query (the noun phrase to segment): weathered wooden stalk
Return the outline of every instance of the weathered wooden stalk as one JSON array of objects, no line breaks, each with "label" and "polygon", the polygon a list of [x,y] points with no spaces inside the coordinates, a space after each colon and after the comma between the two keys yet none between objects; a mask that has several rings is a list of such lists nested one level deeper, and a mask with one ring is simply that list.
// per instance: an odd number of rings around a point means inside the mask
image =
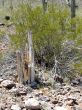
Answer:
[{"label": "weathered wooden stalk", "polygon": [[28,56],[28,44],[26,43],[24,56],[24,80],[27,81],[28,79],[28,59],[29,61]]},{"label": "weathered wooden stalk", "polygon": [[35,78],[34,64],[34,53],[33,49],[32,36],[32,32],[30,30],[28,33],[28,61],[29,59],[28,64],[28,83],[30,83],[34,82]]},{"label": "weathered wooden stalk", "polygon": [[16,51],[17,59],[17,69],[18,81],[19,83],[23,83],[23,60],[22,62],[23,57],[22,59],[23,56],[22,56],[20,51]]},{"label": "weathered wooden stalk", "polygon": [[25,53],[18,51],[16,52],[17,56],[17,66],[18,80],[19,83],[27,82],[28,80],[28,84],[33,84],[35,81],[35,75],[34,60],[34,53],[33,48],[32,37],[32,33],[30,30],[28,33],[28,44],[26,44],[25,51]]}]

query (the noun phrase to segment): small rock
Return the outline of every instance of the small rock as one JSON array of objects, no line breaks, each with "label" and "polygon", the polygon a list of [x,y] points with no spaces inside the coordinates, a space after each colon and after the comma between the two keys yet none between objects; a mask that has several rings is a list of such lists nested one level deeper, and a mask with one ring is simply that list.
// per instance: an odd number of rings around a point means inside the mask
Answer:
[{"label": "small rock", "polygon": [[54,110],[54,104],[48,103],[44,101],[42,101],[40,102],[43,109],[41,110]]},{"label": "small rock", "polygon": [[59,100],[56,99],[52,100],[53,105],[54,104],[57,104],[59,102],[57,101]]},{"label": "small rock", "polygon": [[36,110],[41,109],[41,107],[39,101],[38,102],[35,98],[31,98],[27,100],[25,100],[25,105],[27,109],[31,109]]},{"label": "small rock", "polygon": [[43,93],[40,89],[40,91],[35,90],[34,93],[36,97],[40,97],[38,96],[43,95]]},{"label": "small rock", "polygon": [[6,88],[9,89],[10,89],[15,86],[15,83],[13,81],[7,80],[5,80],[1,82],[1,86]]},{"label": "small rock", "polygon": [[66,105],[71,106],[75,105],[74,104],[74,101],[72,100],[70,100],[66,102]]},{"label": "small rock", "polygon": [[41,101],[49,102],[50,100],[51,99],[47,96],[43,95],[44,96],[40,96],[39,99]]},{"label": "small rock", "polygon": [[71,84],[72,86],[79,85],[79,81],[75,80],[73,80]]},{"label": "small rock", "polygon": [[63,107],[57,106],[56,105],[55,110],[67,110],[67,108],[62,106]]},{"label": "small rock", "polygon": [[76,101],[76,98],[72,96],[70,96],[65,99],[67,100],[69,101],[70,100]]},{"label": "small rock", "polygon": [[62,94],[63,95],[67,94],[68,92],[67,91],[63,91]]},{"label": "small rock", "polygon": [[20,96],[18,89],[19,88],[12,88],[9,92],[15,95],[16,96]]},{"label": "small rock", "polygon": [[33,98],[33,94],[30,94],[30,93],[26,95],[26,99]]},{"label": "small rock", "polygon": [[27,93],[26,88],[24,91],[24,88],[19,89],[21,88],[13,88],[8,92],[12,93],[17,96],[26,95]]},{"label": "small rock", "polygon": [[16,104],[17,105],[12,105],[11,108],[11,110],[21,110],[20,106]]}]

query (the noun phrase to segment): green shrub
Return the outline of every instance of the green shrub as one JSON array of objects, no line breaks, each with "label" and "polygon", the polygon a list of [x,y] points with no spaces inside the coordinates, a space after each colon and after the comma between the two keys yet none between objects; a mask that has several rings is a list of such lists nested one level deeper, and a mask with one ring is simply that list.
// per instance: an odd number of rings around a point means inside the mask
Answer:
[{"label": "green shrub", "polygon": [[61,45],[64,39],[69,27],[68,22],[70,20],[66,20],[69,19],[69,13],[67,9],[63,9],[62,12],[57,5],[53,6],[53,9],[51,5],[48,6],[48,10],[45,14],[43,11],[42,7],[40,6],[35,7],[31,7],[31,6],[27,4],[24,4],[20,6],[15,10],[14,9],[13,15],[15,16],[12,16],[14,24],[15,24],[16,28],[16,35],[14,35],[11,37],[15,44],[17,48],[24,48],[25,44],[27,41],[27,34],[29,30],[31,30],[33,35],[33,40],[34,48],[36,56],[42,59],[43,57],[44,62],[49,63],[51,63],[53,60],[53,56],[56,55],[58,57],[60,54],[62,46]]},{"label": "green shrub", "polygon": [[[26,41],[27,43],[27,34],[30,29],[32,31],[33,39],[33,43],[35,55],[35,60],[40,62],[41,61],[45,62],[47,65],[49,67],[54,64],[54,54],[57,58],[57,59],[61,59],[63,55],[65,57],[62,62],[61,60],[60,60],[61,62],[66,63],[66,61],[67,61],[69,65],[71,64],[73,66],[70,66],[71,69],[70,68],[70,73],[69,78],[71,76],[72,72],[74,77],[74,72],[77,70],[76,65],[78,66],[76,62],[74,62],[70,63],[72,59],[75,57],[81,55],[81,53],[77,52],[75,54],[73,58],[71,59],[67,60],[66,59],[70,55],[63,53],[64,49],[62,45],[64,41],[68,40],[69,39],[74,41],[75,43],[74,47],[70,47],[72,46],[68,47],[71,48],[71,52],[79,46],[77,45],[81,45],[82,29],[82,19],[79,17],[74,18],[71,20],[69,12],[69,10],[65,8],[61,9],[59,6],[53,5],[49,5],[47,10],[44,14],[42,7],[41,6],[31,7],[31,6],[27,4],[22,4],[24,5],[21,5],[16,9],[13,11],[12,16],[12,21],[14,22],[16,29],[16,34],[12,36],[11,35],[12,42],[13,40],[13,45],[16,46],[16,50],[18,47],[19,49],[22,48],[22,50],[25,46]],[[71,27],[73,25],[75,25],[75,30],[73,31]],[[62,56],[61,54],[62,52]],[[78,69],[80,69],[79,67]],[[74,71],[71,71],[72,70]]]}]

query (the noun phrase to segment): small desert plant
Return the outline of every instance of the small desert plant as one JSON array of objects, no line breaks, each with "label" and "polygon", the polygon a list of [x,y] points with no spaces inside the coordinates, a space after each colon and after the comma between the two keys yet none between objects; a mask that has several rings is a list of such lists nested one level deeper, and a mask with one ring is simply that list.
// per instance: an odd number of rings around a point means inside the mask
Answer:
[{"label": "small desert plant", "polygon": [[[64,49],[62,45],[63,45],[64,41],[73,40],[75,44],[75,46],[74,48],[76,48],[81,44],[82,30],[82,19],[79,17],[78,17],[71,19],[69,12],[69,10],[65,8],[61,9],[59,6],[53,5],[53,8],[52,5],[49,5],[47,10],[44,14],[42,7],[40,6],[32,7],[32,6],[28,4],[25,4],[21,5],[14,10],[13,9],[12,21],[14,22],[16,29],[16,34],[10,37],[12,41],[14,46],[16,46],[16,48],[22,49],[24,48],[27,41],[27,34],[30,29],[32,31],[33,39],[33,43],[35,55],[35,60],[40,63],[42,61],[48,66],[52,66],[54,63],[54,54],[57,58],[58,61],[59,59],[62,64],[62,61],[60,60],[64,55],[63,63],[65,64],[66,62],[67,61],[69,65],[71,60],[69,57],[69,61],[67,60],[65,59],[69,56],[67,54],[63,53]],[[73,25],[75,25],[76,26],[74,32],[71,27]],[[72,73],[73,73],[75,72],[70,70],[69,74],[70,72],[69,78]],[[74,49],[72,49],[73,47],[70,46],[71,51],[72,53]],[[75,56],[72,58],[76,57],[78,52],[76,52],[76,56]],[[76,67],[77,63],[74,62]],[[69,49],[65,50],[68,51]],[[65,66],[67,65],[63,65]],[[80,69],[79,67],[78,69]],[[65,74],[67,74],[66,72]],[[63,73],[63,70],[62,71]]]},{"label": "small desert plant", "polygon": [[37,58],[42,59],[48,64],[52,62],[54,54],[57,56],[59,56],[61,51],[61,44],[65,38],[66,33],[68,26],[68,21],[67,21],[69,14],[67,10],[67,9],[60,10],[59,7],[55,6],[54,5],[53,10],[50,4],[46,13],[44,13],[42,7],[40,6],[35,7],[31,7],[31,6],[27,4],[24,4],[20,6],[14,11],[12,18],[13,16],[13,21],[16,27],[16,34],[11,37],[12,41],[13,41],[17,48],[24,48],[25,44],[27,41],[27,34],[28,30],[31,30],[33,35],[33,42],[34,46],[35,54],[37,57]]}]

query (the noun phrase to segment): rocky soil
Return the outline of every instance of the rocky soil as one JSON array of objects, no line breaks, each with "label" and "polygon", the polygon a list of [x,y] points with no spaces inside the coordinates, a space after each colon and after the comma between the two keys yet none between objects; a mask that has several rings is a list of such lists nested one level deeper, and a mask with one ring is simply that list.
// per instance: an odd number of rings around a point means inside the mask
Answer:
[{"label": "rocky soil", "polygon": [[[79,86],[79,82],[77,81],[73,81],[73,85],[69,84],[61,83],[63,84],[57,83],[56,82],[54,88],[52,88],[49,84],[48,86],[48,81],[50,78],[46,81],[45,79],[43,80],[46,84],[45,86],[34,89],[30,87],[27,85],[20,84],[16,82],[15,83],[16,66],[16,60],[14,54],[11,54],[9,51],[8,45],[7,43],[6,45],[7,41],[2,44],[1,43],[1,48],[0,48],[2,51],[6,50],[6,56],[5,56],[3,61],[1,62],[0,63],[0,110],[82,110],[82,86]],[[40,72],[41,74],[42,75],[42,72]],[[42,78],[44,76],[40,77]],[[4,47],[3,45],[4,43]],[[82,83],[81,81],[80,83]],[[5,42],[5,39],[4,40]]]},{"label": "rocky soil", "polygon": [[[6,58],[0,64],[0,110],[82,110],[82,87],[77,85],[75,86],[68,85],[63,83],[62,86],[60,83],[56,83],[54,87],[55,88],[48,86],[48,81],[43,80],[46,84],[47,85],[38,89],[33,89],[27,85],[17,84],[19,83],[15,82],[16,66],[16,61],[14,56],[9,54],[8,54]],[[76,82],[72,82],[75,84],[75,83],[78,84],[77,80]]]},{"label": "rocky soil", "polygon": [[0,110],[82,110],[82,88],[77,86],[74,87],[70,85],[66,85],[66,84],[61,85],[58,83],[55,84],[55,88],[54,89],[49,86],[47,86],[37,89],[33,89],[27,85],[17,84],[19,83],[14,82],[13,77],[9,79],[5,78],[4,80],[4,78],[0,78]]}]

